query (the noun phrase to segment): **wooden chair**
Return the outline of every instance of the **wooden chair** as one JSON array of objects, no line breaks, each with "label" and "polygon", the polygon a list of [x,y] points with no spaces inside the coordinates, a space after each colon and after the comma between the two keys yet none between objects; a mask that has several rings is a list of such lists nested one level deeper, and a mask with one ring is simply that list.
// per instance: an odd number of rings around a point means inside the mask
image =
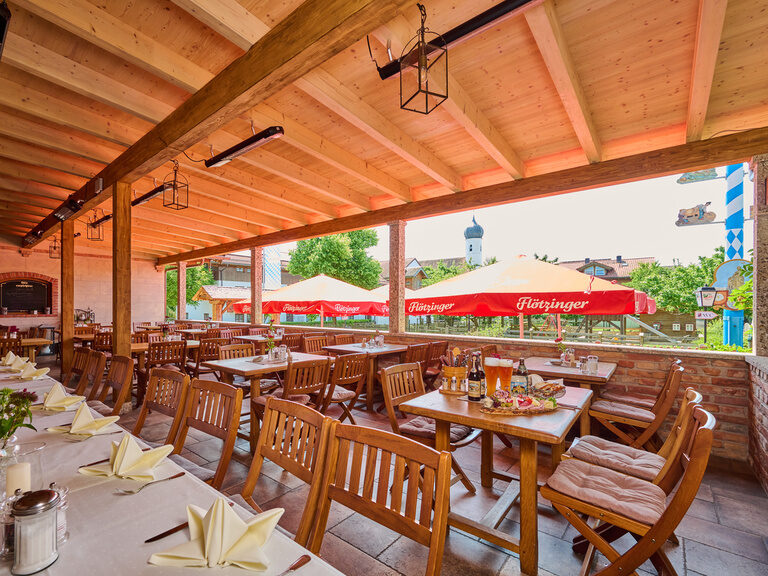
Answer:
[{"label": "wooden chair", "polygon": [[22,345],[22,338],[10,338],[4,337],[0,339],[0,356],[5,357],[9,352],[13,352],[17,356],[24,356],[24,349]]},{"label": "wooden chair", "polygon": [[658,448],[655,438],[656,433],[664,422],[673,405],[679,389],[684,369],[681,365],[674,363],[671,367],[665,383],[660,391],[653,408],[649,410],[629,404],[604,400],[598,400],[592,403],[589,410],[589,415],[594,418],[614,434],[623,442],[635,448],[647,447],[652,450]]},{"label": "wooden chair", "polygon": [[229,329],[223,329],[221,330],[220,331],[220,338],[222,339],[226,339],[229,343],[233,342],[233,331]]},{"label": "wooden chair", "polygon": [[337,334],[335,336],[334,345],[343,345],[354,344],[354,336],[350,334]]},{"label": "wooden chair", "polygon": [[79,347],[74,349],[74,355],[72,363],[69,370],[62,379],[62,385],[66,388],[71,391],[77,388],[82,378],[87,366],[90,353],[88,348]]},{"label": "wooden chair", "polygon": [[283,338],[282,343],[292,352],[296,352],[300,351],[302,345],[302,341],[304,334],[300,333],[286,333]]},{"label": "wooden chair", "polygon": [[203,337],[206,339],[216,338],[220,338],[221,336],[221,329],[217,328],[209,328],[205,330],[207,331]]},{"label": "wooden chair", "polygon": [[270,396],[295,402],[306,405],[314,400],[313,407],[318,408],[323,399],[325,390],[329,381],[331,358],[298,362],[289,361],[282,386],[275,389],[271,395],[261,395],[251,398],[251,452],[255,449],[256,440],[258,433],[259,423],[263,417],[266,401]]},{"label": "wooden chair", "polygon": [[301,351],[305,353],[314,354],[325,354],[324,348],[327,344],[327,335],[313,336],[307,336],[305,333],[301,343]]},{"label": "wooden chair", "polygon": [[251,335],[264,336],[267,334],[268,330],[267,328],[263,328],[249,327],[248,330],[248,335]]},{"label": "wooden chair", "polygon": [[136,423],[132,432],[135,436],[139,436],[149,411],[160,413],[170,417],[172,422],[165,444],[174,444],[182,421],[190,380],[189,376],[178,371],[159,368],[155,368],[150,371],[150,375],[146,391]]},{"label": "wooden chair", "polygon": [[85,395],[86,391],[91,390],[87,399],[93,399],[94,389],[98,390],[103,376],[106,363],[106,355],[102,352],[91,349],[89,349],[85,368],[80,378],[74,391],[74,395]]},{"label": "wooden chair", "polygon": [[342,422],[348,417],[352,425],[356,423],[351,411],[355,405],[366,384],[368,371],[368,361],[366,353],[336,356],[329,385],[324,394],[324,399],[320,410],[324,415],[332,404],[338,404],[343,412],[338,421]]},{"label": "wooden chair", "polygon": [[[615,387],[609,387],[601,391],[599,399],[623,403],[641,407],[648,410],[652,410],[657,400],[657,396],[638,394],[632,393],[624,390],[620,390]],[[682,359],[674,359],[672,366],[678,365],[682,366]],[[667,380],[671,375],[673,370],[669,370],[667,374]]]},{"label": "wooden chair", "polygon": [[112,339],[112,332],[99,332],[94,335],[94,339],[92,345],[93,349],[104,353],[108,360],[111,356],[113,347]]},{"label": "wooden chair", "polygon": [[227,345],[228,341],[220,338],[221,339],[204,339],[200,341],[199,347],[196,352],[194,360],[188,360],[186,363],[186,371],[192,378],[199,378],[201,374],[209,374],[213,373],[215,376],[215,370],[201,366],[201,363],[219,359],[219,350],[221,346]]},{"label": "wooden chair", "polygon": [[435,390],[436,388],[435,382],[440,375],[442,368],[442,359],[447,353],[448,341],[434,341],[429,343],[429,349],[427,361],[427,366],[423,376],[425,383]]},{"label": "wooden chair", "polygon": [[144,331],[136,332],[131,334],[131,343],[149,343],[148,336],[148,332]]},{"label": "wooden chair", "polygon": [[189,428],[193,428],[223,440],[224,444],[217,468],[213,477],[208,483],[215,489],[221,489],[234,448],[242,404],[242,390],[221,382],[192,379],[187,396],[184,414],[174,446],[174,453],[181,453]]},{"label": "wooden chair", "polygon": [[148,343],[162,342],[164,336],[162,332],[146,332],[147,340]]},{"label": "wooden chair", "polygon": [[80,336],[84,335],[93,334],[96,332],[96,328],[92,325],[86,326],[74,326],[74,336]]},{"label": "wooden chair", "polygon": [[[88,400],[88,405],[104,416],[113,415],[120,415],[123,407],[130,399],[131,387],[133,375],[133,358],[122,356],[112,356],[110,367],[100,390],[95,385]],[[109,407],[105,403],[107,397],[111,393],[113,407]]]},{"label": "wooden chair", "polygon": [[137,369],[137,402],[142,403],[148,380],[149,373],[153,368],[160,367],[168,369],[173,367],[183,373],[186,362],[186,341],[167,341],[153,342],[150,339],[144,369]]},{"label": "wooden chair", "polygon": [[332,420],[309,407],[292,402],[271,397],[266,402],[262,428],[248,474],[242,490],[242,497],[256,512],[263,512],[252,497],[265,459],[285,470],[311,486],[306,501],[295,539],[302,547],[307,545],[317,510],[317,504],[321,486],[321,476],[327,452],[329,425]]},{"label": "wooden chair", "polygon": [[[403,424],[398,423],[397,407],[405,401],[418,397],[426,393],[419,365],[414,363],[393,366],[381,370],[381,377],[384,402],[393,432],[434,448],[436,432],[436,426],[433,419],[419,416],[410,420]],[[470,444],[478,438],[482,431],[453,423],[450,427],[450,445],[451,451]],[[452,457],[451,465],[456,474],[451,483],[461,481],[467,490],[472,493],[476,491],[475,487],[456,460]]]},{"label": "wooden chair", "polygon": [[[540,490],[541,496],[547,499],[586,540],[611,562],[597,573],[601,576],[631,575],[645,561],[650,560],[659,574],[676,575],[675,570],[661,547],[671,537],[696,497],[710,456],[715,418],[701,407],[695,407],[691,442],[679,453],[679,465],[684,472],[675,492],[669,499],[663,489],[655,484],[575,459],[563,461]],[[621,555],[602,535],[607,531],[603,524],[631,533],[638,542]],[[582,574],[587,574],[592,555],[588,552]],[[589,517],[600,523],[590,525]]]},{"label": "wooden chair", "polygon": [[408,364],[413,363],[418,363],[420,367],[422,375],[424,379],[429,361],[430,343],[424,343],[420,344],[409,345],[405,354],[404,363]]},{"label": "wooden chair", "polygon": [[320,553],[331,503],[335,501],[382,525],[426,546],[429,550],[425,574],[429,576],[439,576],[445,541],[449,508],[450,474],[450,455],[446,452],[438,452],[420,443],[378,429],[342,424],[334,420],[330,425],[328,457],[324,472],[318,506],[318,513],[308,548],[316,554]]},{"label": "wooden chair", "polygon": [[254,347],[252,343],[243,343],[239,344],[231,344],[220,346],[219,351],[219,359],[224,360],[249,357],[254,356]]}]

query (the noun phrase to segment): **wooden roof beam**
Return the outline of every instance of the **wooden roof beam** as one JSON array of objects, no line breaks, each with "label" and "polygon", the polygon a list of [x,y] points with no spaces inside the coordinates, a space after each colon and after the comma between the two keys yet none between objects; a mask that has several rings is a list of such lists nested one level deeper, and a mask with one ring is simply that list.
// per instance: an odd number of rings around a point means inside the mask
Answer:
[{"label": "wooden roof beam", "polygon": [[199,229],[193,230],[183,227],[177,226],[172,223],[146,219],[143,213],[137,212],[138,208],[134,208],[132,218],[135,225],[153,233],[157,232],[161,233],[165,233],[171,236],[187,240],[193,243],[199,243],[209,245],[220,243],[225,237],[211,233],[206,232]]},{"label": "wooden roof beam", "polygon": [[[84,209],[88,209],[105,201],[111,196],[111,186],[118,181],[133,181],[163,164],[219,128],[346,48],[368,31],[379,25],[406,4],[406,0],[306,0],[241,57],[233,62],[97,175],[103,179],[105,191],[95,199],[84,187],[76,194],[85,201]],[[65,10],[56,10],[53,19],[66,21],[71,13],[89,28],[73,27],[83,36],[111,39],[109,26],[102,26],[98,18],[92,18],[95,7],[84,0],[76,0],[76,7],[67,6]],[[58,221],[51,215],[24,239],[28,248],[58,229]],[[25,0],[25,4],[42,4],[44,0]],[[139,41],[137,50],[146,53],[146,47]],[[86,15],[81,14],[79,8],[85,8]],[[124,35],[125,30],[115,31]]]},{"label": "wooden roof beam", "polygon": [[0,157],[6,158],[38,166],[45,167],[65,173],[86,178],[91,178],[103,168],[104,164],[91,161],[40,147],[5,137],[0,137]]},{"label": "wooden roof beam", "polygon": [[741,132],[599,162],[479,188],[450,195],[446,195],[381,209],[366,213],[234,242],[160,259],[157,264],[162,265],[237,251],[375,226],[398,220],[416,219],[556,195],[650,178],[745,161],[755,155],[768,153],[768,126]]},{"label": "wooden roof beam", "polygon": [[[513,178],[522,178],[525,170],[523,163],[518,154],[466,92],[449,70],[448,77],[448,98],[440,105],[454,120],[460,124],[486,153],[492,158]],[[400,15],[377,30],[373,34],[382,45],[386,47],[388,39],[395,53],[401,53],[417,27],[410,24],[404,15]]]},{"label": "wooden roof beam", "polygon": [[325,70],[319,68],[308,73],[302,78],[296,80],[294,84],[301,90],[378,142],[441,184],[453,191],[462,190],[462,183],[460,175],[367,103]]},{"label": "wooden roof beam", "polygon": [[246,51],[270,30],[269,26],[235,0],[171,0],[175,4],[211,28],[231,42]]},{"label": "wooden roof beam", "polygon": [[599,162],[602,156],[601,145],[589,108],[588,104],[573,62],[552,0],[547,0],[543,3],[527,9],[523,13],[534,38],[577,137],[585,154],[590,162]]},{"label": "wooden roof beam", "polygon": [[0,157],[0,175],[6,175],[11,177],[54,186],[64,190],[74,190],[79,189],[82,185],[83,181],[82,177],[69,174],[59,170],[3,157]]},{"label": "wooden roof beam", "polygon": [[693,62],[686,123],[686,138],[688,142],[701,139],[703,132],[720,44],[727,4],[727,0],[699,0],[699,5]]},{"label": "wooden roof beam", "polygon": [[0,171],[0,187],[10,191],[29,193],[58,200],[60,202],[67,197],[71,190],[69,190],[55,186],[13,177],[4,176],[2,171]]}]

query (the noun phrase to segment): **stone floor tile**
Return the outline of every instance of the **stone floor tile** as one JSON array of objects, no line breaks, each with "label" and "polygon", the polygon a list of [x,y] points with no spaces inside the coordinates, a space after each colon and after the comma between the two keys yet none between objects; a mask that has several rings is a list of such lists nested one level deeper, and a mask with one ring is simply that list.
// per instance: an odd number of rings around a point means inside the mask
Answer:
[{"label": "stone floor tile", "polygon": [[[222,488],[228,488],[235,485],[241,485],[245,482],[248,472],[248,467],[236,461],[230,460],[222,486]],[[217,470],[218,461],[204,465],[203,467],[213,471]]]},{"label": "stone floor tile", "polygon": [[766,495],[761,485],[754,476],[741,474],[729,473],[726,471],[717,470],[713,471],[708,470],[705,475],[704,479],[709,485],[713,493],[738,498],[744,496],[749,496],[766,499]]},{"label": "stone floor tile", "polygon": [[[258,505],[266,509],[262,504],[263,502],[266,507],[266,503],[290,491],[284,484],[279,483],[268,477],[261,475],[258,479],[253,494],[253,498]],[[236,483],[241,489],[247,476],[247,468],[245,473]],[[276,507],[271,505],[267,507]]]},{"label": "stone floor tile", "polygon": [[[518,555],[511,555],[508,559],[497,576],[526,576],[521,571]],[[554,574],[539,567],[538,576],[555,576]]]},{"label": "stone floor tile", "polygon": [[707,576],[737,575],[742,576],[764,576],[768,571],[768,565],[748,558],[691,540],[686,540],[684,544],[687,568],[692,571]]},{"label": "stone floor tile", "polygon": [[401,536],[397,533],[359,514],[355,513],[335,525],[330,531],[341,539],[372,556],[376,557]]},{"label": "stone floor tile", "polygon": [[708,521],[717,523],[719,521],[716,507],[714,503],[703,499],[695,498],[687,513],[688,515],[703,519]]},{"label": "stone floor tile", "polygon": [[191,451],[185,448],[181,451],[180,455],[191,462],[195,464],[200,466],[204,466],[209,463],[206,459]]},{"label": "stone floor tile", "polygon": [[331,533],[325,533],[319,556],[347,576],[398,576],[398,572],[360,550]]},{"label": "stone floor tile", "polygon": [[768,550],[759,536],[714,523],[691,516],[686,516],[679,525],[676,531],[677,536],[681,537],[722,550],[726,550],[751,559],[768,564]]},{"label": "stone floor tile", "polygon": [[768,535],[768,499],[745,496],[735,498],[718,493],[714,493],[714,499],[720,524],[762,536]]},{"label": "stone floor tile", "polygon": [[190,440],[185,442],[185,447],[197,454],[209,462],[217,462],[221,456],[223,445],[223,441],[217,438],[208,437],[208,438],[202,441],[194,442]]},{"label": "stone floor tile", "polygon": [[290,489],[295,489],[306,485],[303,481],[267,459],[262,464],[261,474],[270,478],[286,486]]}]

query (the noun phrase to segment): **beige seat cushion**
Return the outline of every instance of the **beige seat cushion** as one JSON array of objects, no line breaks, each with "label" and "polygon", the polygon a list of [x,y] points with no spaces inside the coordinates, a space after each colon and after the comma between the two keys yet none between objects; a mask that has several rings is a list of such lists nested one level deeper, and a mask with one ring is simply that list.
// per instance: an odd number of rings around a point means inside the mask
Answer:
[{"label": "beige seat cushion", "polygon": [[582,461],[601,466],[632,476],[649,481],[653,481],[666,463],[664,458],[654,453],[617,443],[594,436],[585,436],[572,445],[567,454]]},{"label": "beige seat cushion", "polygon": [[[261,395],[251,399],[252,403],[262,406],[266,405],[267,397],[272,396],[279,398],[283,398],[283,388],[277,388],[271,395]],[[303,394],[295,394],[283,399],[307,405],[311,399],[309,395]]]},{"label": "beige seat cushion", "polygon": [[547,481],[548,486],[560,493],[648,525],[654,524],[665,510],[666,504],[666,496],[663,490],[655,484],[605,468],[575,459],[570,459],[560,463],[556,470]]},{"label": "beige seat cushion", "polygon": [[600,399],[618,402],[637,406],[651,411],[657,398],[650,396],[642,395],[616,390],[606,389],[600,394]]},{"label": "beige seat cushion", "polygon": [[332,402],[338,403],[339,402],[345,402],[353,399],[355,395],[355,392],[344,388],[337,385],[334,389],[332,396]]},{"label": "beige seat cushion", "polygon": [[86,402],[89,408],[93,409],[98,413],[103,416],[108,416],[112,414],[113,409],[102,402],[97,400],[94,400]]},{"label": "beige seat cushion", "polygon": [[[421,416],[418,416],[399,426],[401,434],[422,438],[434,439],[436,435],[436,425],[433,419]],[[472,428],[464,425],[452,424],[450,428],[450,442],[455,443],[461,441],[472,433]]]},{"label": "beige seat cushion", "polygon": [[605,400],[599,400],[591,404],[590,411],[599,412],[609,415],[633,419],[640,421],[649,423],[653,421],[655,417],[654,413],[649,410],[623,403]]}]

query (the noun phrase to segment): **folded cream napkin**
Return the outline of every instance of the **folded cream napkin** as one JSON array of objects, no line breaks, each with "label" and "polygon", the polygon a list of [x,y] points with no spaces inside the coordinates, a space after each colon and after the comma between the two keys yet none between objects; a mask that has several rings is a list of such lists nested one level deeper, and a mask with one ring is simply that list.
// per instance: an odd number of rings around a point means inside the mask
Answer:
[{"label": "folded cream napkin", "polygon": [[16,356],[12,351],[8,351],[6,355],[0,361],[0,365],[6,366],[10,366],[16,358]]},{"label": "folded cream napkin", "polygon": [[36,380],[41,378],[48,374],[51,368],[46,368],[36,369],[34,364],[27,364],[22,370],[20,374],[20,378],[24,380]]},{"label": "folded cream napkin", "polygon": [[49,432],[63,432],[78,435],[92,436],[94,435],[113,432],[109,426],[119,420],[119,416],[113,416],[94,419],[87,405],[82,403],[75,414],[71,426],[59,426],[47,428]]},{"label": "folded cream napkin", "polygon": [[147,482],[155,479],[154,470],[173,450],[173,445],[166,445],[144,452],[143,452],[131,435],[126,434],[119,443],[113,442],[111,448],[110,462],[104,464],[79,468],[79,472],[86,475],[106,476],[110,477],[114,476]]},{"label": "folded cream napkin", "polygon": [[224,498],[219,497],[208,511],[193,505],[187,506],[190,537],[190,541],[172,548],[165,552],[153,554],[148,561],[152,564],[167,566],[209,567],[235,565],[248,570],[263,571],[268,568],[269,563],[262,548],[271,535],[285,509],[279,508],[269,510],[257,515],[247,522],[241,519],[228,504]]},{"label": "folded cream napkin", "polygon": [[27,366],[30,365],[35,368],[36,364],[28,362],[28,357],[19,357],[17,356],[14,360],[10,366],[11,371],[20,372]]},{"label": "folded cream napkin", "polygon": [[50,411],[63,411],[74,410],[80,402],[84,400],[86,396],[68,396],[63,386],[59,383],[55,382],[49,391],[44,395],[44,401],[42,405],[33,407],[33,409],[38,409]]}]

